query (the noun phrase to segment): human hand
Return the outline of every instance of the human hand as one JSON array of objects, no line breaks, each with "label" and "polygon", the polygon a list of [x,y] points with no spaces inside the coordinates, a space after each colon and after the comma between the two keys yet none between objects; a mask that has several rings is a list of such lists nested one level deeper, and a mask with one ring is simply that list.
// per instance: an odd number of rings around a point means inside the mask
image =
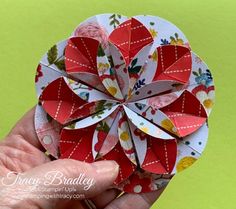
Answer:
[{"label": "human hand", "polygon": [[[52,161],[45,155],[44,150],[37,138],[34,127],[34,117],[35,107],[20,120],[0,144],[0,208],[7,209],[11,209],[15,208],[20,209],[62,209],[66,208],[75,209],[98,208],[113,209],[148,209],[162,193],[164,189],[154,192],[142,194],[120,194],[120,191],[116,189],[110,189],[110,187],[118,175],[119,166],[113,161],[101,161],[90,164],[70,159],[63,159]],[[52,171],[58,171],[62,173],[65,178],[76,178],[82,173],[86,175],[86,178],[94,179],[94,185],[87,190],[85,190],[83,185],[72,185],[68,187],[75,187],[77,194],[83,194],[82,198],[76,199],[44,198],[32,198],[31,194],[33,191],[30,186],[17,181],[20,174],[26,179],[39,179],[40,186],[49,187],[49,185],[41,185],[46,181],[45,174]],[[57,190],[65,186],[62,184],[57,186]],[[54,190],[46,194],[55,194]],[[62,190],[59,192],[66,194],[66,191]],[[12,171],[16,174],[9,175]],[[14,186],[11,182],[15,182]]]}]

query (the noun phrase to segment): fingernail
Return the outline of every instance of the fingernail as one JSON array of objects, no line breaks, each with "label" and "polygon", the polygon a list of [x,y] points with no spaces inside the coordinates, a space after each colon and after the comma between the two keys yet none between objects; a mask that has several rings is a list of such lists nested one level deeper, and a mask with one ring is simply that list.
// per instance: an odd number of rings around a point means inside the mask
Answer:
[{"label": "fingernail", "polygon": [[97,174],[104,175],[104,174],[108,174],[113,175],[111,174],[117,175],[119,170],[119,166],[115,161],[105,160],[103,161],[98,161],[93,163],[92,165],[95,167]]}]

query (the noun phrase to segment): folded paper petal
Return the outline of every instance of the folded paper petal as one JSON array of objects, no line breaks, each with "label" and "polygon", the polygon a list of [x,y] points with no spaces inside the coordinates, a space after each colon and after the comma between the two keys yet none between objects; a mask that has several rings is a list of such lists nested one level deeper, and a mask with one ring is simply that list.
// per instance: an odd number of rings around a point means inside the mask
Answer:
[{"label": "folded paper petal", "polygon": [[175,126],[180,137],[181,136],[182,137],[194,132],[198,129],[206,122],[207,116],[206,112],[202,105],[196,97],[191,93],[187,91],[184,91],[182,95],[179,98],[169,105],[161,109],[170,119]]},{"label": "folded paper petal", "polygon": [[119,139],[118,136],[118,131],[117,133],[118,126],[119,114],[120,114],[117,109],[110,115],[108,117],[101,121],[96,125],[96,129],[93,136],[93,144],[92,148],[93,154],[93,158],[96,159],[100,157],[105,155],[113,149],[117,143]]},{"label": "folded paper petal", "polygon": [[85,72],[89,73],[96,74],[96,59],[99,43],[97,40],[91,38],[81,37],[74,37],[69,39],[68,43],[65,50],[65,54],[66,60],[65,58],[66,71],[69,73],[76,73]]},{"label": "folded paper petal", "polygon": [[61,155],[60,158],[67,158],[74,159],[86,162],[93,162],[93,158],[91,149],[92,145],[92,137],[93,133],[95,130],[95,126],[91,126],[86,129],[63,129],[61,133],[60,146],[60,151]]},{"label": "folded paper petal", "polygon": [[125,59],[126,65],[129,65],[130,62],[137,53],[145,46],[149,44],[153,41],[153,39],[150,33],[146,28],[144,25],[134,18],[131,18],[118,26],[110,35],[109,37],[109,41],[115,45],[116,45],[123,55]]},{"label": "folded paper petal", "polygon": [[45,65],[41,63],[40,63],[37,68],[37,72],[35,82],[36,86],[37,96],[40,97],[40,96],[47,85],[58,78],[65,76],[66,76],[66,73],[64,71],[60,71],[56,70],[53,68]]},{"label": "folded paper petal", "polygon": [[133,111],[128,108],[124,106],[123,105],[126,114],[129,119],[137,128],[141,130],[145,133],[149,135],[154,137],[159,138],[166,140],[173,139],[173,137],[164,131],[154,124],[143,117],[139,115]]},{"label": "folded paper petal", "polygon": [[116,161],[119,166],[119,172],[117,177],[114,183],[117,185],[125,180],[130,176],[131,176],[134,171],[135,171],[136,167],[127,157],[124,152],[119,143],[118,143],[112,151],[111,151],[101,158],[99,159],[102,160],[112,160]]},{"label": "folded paper petal", "polygon": [[120,115],[118,126],[118,130],[119,140],[120,144],[123,149],[123,151],[130,161],[136,165],[137,165],[137,161],[136,156],[134,144],[132,138],[131,131],[128,122],[128,120],[124,112],[122,111]]},{"label": "folded paper petal", "polygon": [[[98,52],[97,61],[97,68],[99,77],[102,83],[106,89],[113,97],[119,100],[123,100],[125,98],[124,97],[120,88],[123,86],[119,83],[119,79],[116,75],[116,72],[117,68],[121,68],[123,64],[123,60],[119,60],[121,55],[120,56],[120,52],[116,49],[116,47],[110,44],[109,47],[109,54],[105,54],[105,53],[101,47],[100,49],[101,53],[99,54]],[[118,56],[119,57],[118,62],[114,63],[114,59]],[[110,56],[112,52],[113,56]]]},{"label": "folded paper petal", "polygon": [[169,45],[167,46],[162,46],[157,48],[158,60],[158,64],[156,72],[154,76],[153,81],[162,80],[173,80],[184,84],[188,81],[191,71],[192,60],[191,57],[191,53],[189,49],[185,47],[174,45],[176,46]]},{"label": "folded paper petal", "polygon": [[100,90],[104,92],[105,91],[104,87],[100,84],[100,80],[97,73],[97,66],[96,59],[99,47],[100,42],[92,38],[82,37],[74,37],[69,39],[68,43],[65,49],[65,65],[67,73],[71,75],[72,77],[76,79],[84,82],[88,85],[91,85]]},{"label": "folded paper petal", "polygon": [[152,173],[161,174],[170,174],[172,171],[174,167],[176,159],[177,151],[177,144],[175,139],[173,140],[163,140],[151,137],[150,136],[147,140],[147,153],[144,161],[142,165],[141,164],[142,169],[143,169]]},{"label": "folded paper petal", "polygon": [[137,157],[137,159],[139,166],[142,165],[146,155],[147,151],[147,134],[146,134],[137,128],[128,120],[128,123],[132,139],[134,148],[135,149],[135,153]]},{"label": "folded paper petal", "polygon": [[63,76],[54,81],[49,84],[44,90],[40,98],[43,107],[50,116],[62,124],[67,123],[67,122],[74,110],[78,108],[80,106],[86,103],[86,101],[77,96],[71,89],[67,84]]}]

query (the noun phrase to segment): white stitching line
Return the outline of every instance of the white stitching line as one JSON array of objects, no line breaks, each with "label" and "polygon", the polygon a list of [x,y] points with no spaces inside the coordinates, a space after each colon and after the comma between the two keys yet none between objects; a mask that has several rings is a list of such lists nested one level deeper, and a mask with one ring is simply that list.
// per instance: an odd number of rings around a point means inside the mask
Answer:
[{"label": "white stitching line", "polygon": [[187,55],[182,56],[185,58],[191,57],[191,55],[189,54]]},{"label": "white stitching line", "polygon": [[[61,100],[60,100],[58,105],[57,108],[54,118],[55,119],[57,119],[61,106],[63,101]],[[58,92],[58,99],[60,99],[61,95],[62,80],[64,78],[61,78],[59,83]]]},{"label": "white stitching line", "polygon": [[83,138],[82,137],[79,141],[70,154],[68,158],[72,158],[71,157],[74,153],[76,149],[77,149],[81,142]]},{"label": "white stitching line", "polygon": [[77,50],[79,49],[75,46],[69,43],[68,46],[69,46]]},{"label": "white stitching line", "polygon": [[178,60],[178,56],[177,45],[174,46],[175,50],[175,59]]},{"label": "white stitching line", "polygon": [[179,114],[168,115],[169,118],[180,117],[184,115],[184,114],[179,113]]},{"label": "white stitching line", "polygon": [[197,125],[184,126],[176,128],[179,129],[177,130],[184,129],[193,128],[198,127],[203,125],[201,124],[195,124]]},{"label": "white stitching line", "polygon": [[182,70],[178,70],[168,71],[164,71],[165,74],[178,73],[187,72],[191,70],[192,69],[184,69]]},{"label": "white stitching line", "polygon": [[131,30],[134,30],[144,27],[144,25],[141,25],[131,28]]},{"label": "white stitching line", "polygon": [[92,153],[92,151],[90,151],[88,155],[87,155],[84,160],[85,162]]},{"label": "white stitching line", "polygon": [[[134,44],[145,41],[151,39],[151,37],[146,38],[135,41],[131,42],[130,41],[130,45]],[[124,42],[116,45],[118,46],[122,46],[128,44],[129,44],[129,41],[125,41],[127,42]]]},{"label": "white stitching line", "polygon": [[119,173],[121,180],[122,182],[124,180],[123,175],[121,170],[120,168]]},{"label": "white stitching line", "polygon": [[202,105],[200,103],[199,108],[199,117],[201,114],[201,112],[202,108],[201,110]]},{"label": "white stitching line", "polygon": [[131,22],[124,24],[118,26],[118,28],[121,28],[131,25]]},{"label": "white stitching line", "polygon": [[154,164],[160,162],[160,160],[155,160],[157,161],[153,161],[145,164],[141,167],[146,167],[146,166]]},{"label": "white stitching line", "polygon": [[72,94],[72,99],[73,103],[71,108],[70,115],[70,117],[73,112],[75,107],[76,102],[75,104],[74,100],[74,94]]},{"label": "white stitching line", "polygon": [[185,103],[185,92],[183,95],[182,105],[182,109],[181,112],[184,113]]},{"label": "white stitching line", "polygon": [[81,38],[82,43],[84,46],[86,50],[88,55],[89,55],[89,58],[92,63],[94,68],[95,68],[95,64],[94,63],[91,55],[85,43],[84,42],[83,38]]},{"label": "white stitching line", "polygon": [[55,119],[57,119],[59,112],[59,111],[61,107],[62,101],[61,99],[57,107],[57,108],[54,118]]},{"label": "white stitching line", "polygon": [[59,83],[58,92],[58,99],[60,99],[61,93],[62,79],[64,78],[61,78]]},{"label": "white stitching line", "polygon": [[164,146],[165,154],[166,164],[168,173],[169,171],[169,167],[168,156],[166,144],[166,141],[164,141]]},{"label": "white stitching line", "polygon": [[90,69],[95,70],[93,68],[89,66],[78,62],[74,60],[70,59],[66,57],[65,56],[65,60],[66,60],[73,63],[77,64],[81,66],[86,67]]},{"label": "white stitching line", "polygon": [[164,68],[164,65],[163,54],[162,47],[160,47],[160,52],[161,62],[162,72]]},{"label": "white stitching line", "polygon": [[73,104],[71,108],[70,115],[73,113],[75,106],[76,103],[74,101]]},{"label": "white stitching line", "polygon": [[69,141],[61,140],[60,143],[64,143],[75,144],[77,142],[73,141]]},{"label": "white stitching line", "polygon": [[[119,25],[118,28],[122,28],[128,26],[132,25],[131,24],[131,22],[121,25]],[[133,30],[144,27],[144,25],[140,25],[132,28],[130,29]]]},{"label": "white stitching line", "polygon": [[152,39],[152,37],[148,37],[148,38],[141,39],[136,41],[131,42],[130,44],[134,44],[145,41],[151,39]]}]

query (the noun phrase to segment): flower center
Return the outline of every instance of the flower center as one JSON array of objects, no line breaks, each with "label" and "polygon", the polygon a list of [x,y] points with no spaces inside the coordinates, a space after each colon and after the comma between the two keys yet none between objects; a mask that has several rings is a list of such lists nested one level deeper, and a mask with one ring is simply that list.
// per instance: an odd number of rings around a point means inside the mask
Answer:
[{"label": "flower center", "polygon": [[210,99],[206,99],[206,101],[205,99],[203,103],[204,105],[207,109],[212,108],[213,104],[213,101]]}]

